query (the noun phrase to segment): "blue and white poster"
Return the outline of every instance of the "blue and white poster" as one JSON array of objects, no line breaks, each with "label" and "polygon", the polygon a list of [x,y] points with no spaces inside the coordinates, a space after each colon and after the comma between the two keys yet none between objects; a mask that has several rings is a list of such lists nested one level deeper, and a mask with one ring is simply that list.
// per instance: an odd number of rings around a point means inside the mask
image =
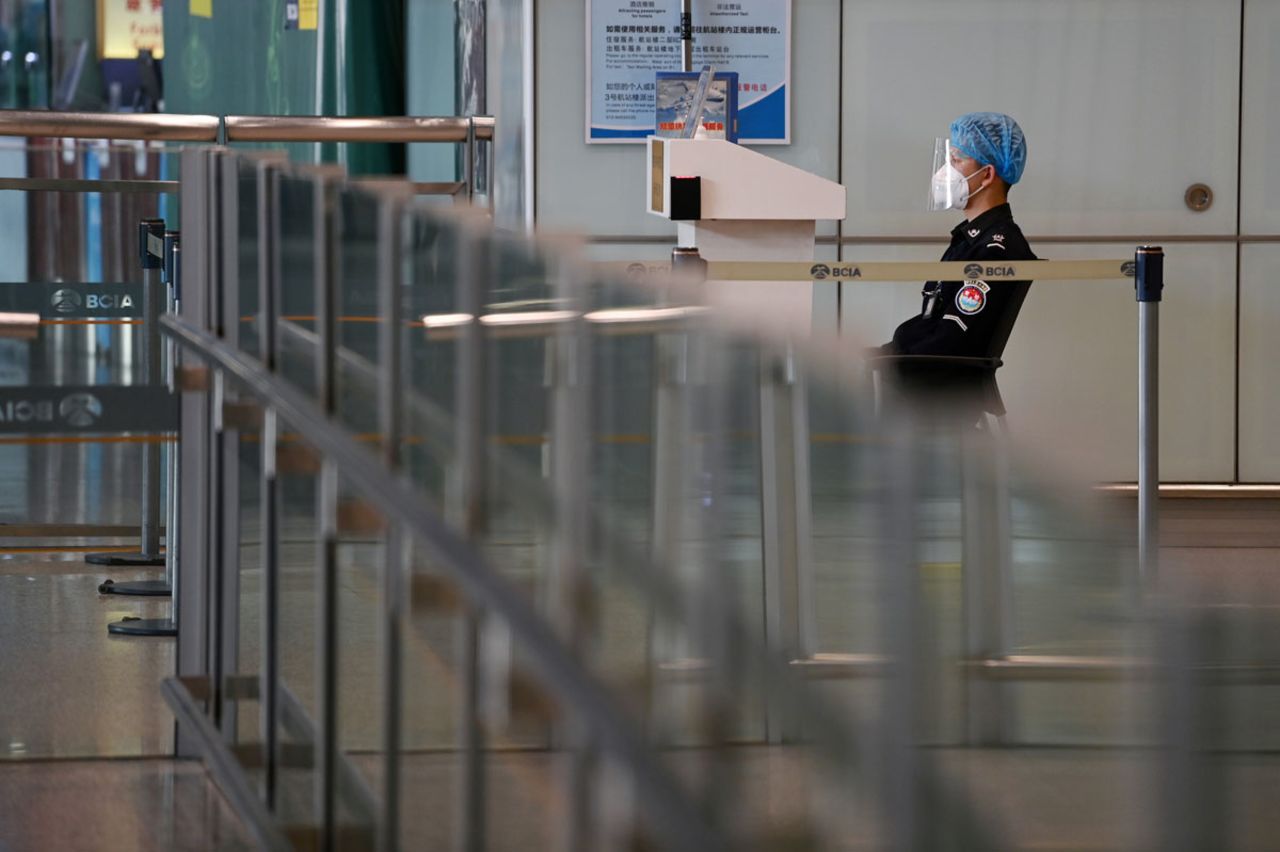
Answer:
[{"label": "blue and white poster", "polygon": [[[641,142],[655,131],[655,72],[682,70],[680,30],[681,0],[586,0],[586,85],[587,143]],[[739,83],[739,142],[761,144],[785,144],[790,142],[791,0],[695,0],[693,7],[693,69],[711,65],[718,71],[737,72]]]}]

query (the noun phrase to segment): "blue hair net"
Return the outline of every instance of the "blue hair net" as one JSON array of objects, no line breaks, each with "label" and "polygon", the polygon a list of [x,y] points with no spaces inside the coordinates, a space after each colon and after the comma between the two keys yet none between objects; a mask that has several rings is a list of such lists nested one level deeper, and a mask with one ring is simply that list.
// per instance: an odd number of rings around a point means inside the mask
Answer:
[{"label": "blue hair net", "polygon": [[1023,131],[1014,119],[1005,114],[989,112],[964,114],[950,125],[951,145],[980,164],[994,166],[998,176],[1011,185],[1016,184],[1021,178],[1026,163],[1026,145]]}]

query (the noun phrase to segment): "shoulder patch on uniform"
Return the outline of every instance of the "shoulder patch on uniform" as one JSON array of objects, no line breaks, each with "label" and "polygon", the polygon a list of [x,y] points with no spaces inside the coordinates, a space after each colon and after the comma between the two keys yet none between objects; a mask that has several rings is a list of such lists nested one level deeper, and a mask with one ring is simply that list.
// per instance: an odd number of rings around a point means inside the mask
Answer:
[{"label": "shoulder patch on uniform", "polygon": [[985,306],[989,289],[985,282],[976,281],[967,283],[959,290],[955,298],[955,305],[962,314],[969,315],[975,315],[981,312]]}]

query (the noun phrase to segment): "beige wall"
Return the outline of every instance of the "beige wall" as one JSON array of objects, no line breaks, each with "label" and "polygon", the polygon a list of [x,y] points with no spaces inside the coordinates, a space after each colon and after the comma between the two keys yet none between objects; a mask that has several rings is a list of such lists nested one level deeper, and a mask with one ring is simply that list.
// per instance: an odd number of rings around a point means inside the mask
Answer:
[{"label": "beige wall", "polygon": [[[1280,51],[1280,0],[1248,0],[1243,42],[1240,0],[843,0],[794,0],[792,146],[764,151],[847,185],[850,209],[838,232],[842,259],[935,259],[956,217],[923,211],[933,140],[956,114],[985,108],[1016,115],[1028,136],[1029,166],[1011,198],[1017,216],[1041,257],[1125,257],[1137,242],[1161,241],[1168,251],[1162,363],[1162,474],[1168,481],[1280,481],[1280,454],[1271,449],[1280,415],[1280,385],[1271,368],[1280,358],[1280,206]],[[1132,480],[1136,474],[1136,311],[1131,286],[1118,283],[1043,282],[1034,286],[1007,352],[1001,380],[1016,435],[1042,453],[1101,480]],[[613,254],[663,251],[636,240],[671,233],[669,224],[641,212],[643,167],[638,147],[583,144],[583,0],[548,0],[538,4],[537,214],[539,225],[614,237]],[[899,320],[919,308],[917,286],[861,283],[843,285],[843,329],[880,343]],[[1215,193],[1214,205],[1202,214],[1187,209],[1182,196],[1191,183],[1207,183]],[[818,322],[830,322],[836,296],[829,292],[814,309]],[[911,242],[936,236],[938,245]]]}]

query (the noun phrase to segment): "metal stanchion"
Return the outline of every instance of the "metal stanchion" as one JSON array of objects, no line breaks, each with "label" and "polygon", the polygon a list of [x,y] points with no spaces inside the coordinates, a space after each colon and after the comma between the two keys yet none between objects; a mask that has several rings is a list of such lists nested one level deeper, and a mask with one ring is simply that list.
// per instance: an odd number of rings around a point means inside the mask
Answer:
[{"label": "metal stanchion", "polygon": [[[483,651],[486,615],[483,609],[467,605],[457,626],[457,666],[461,673],[458,694],[458,746],[462,756],[461,774],[457,788],[457,847],[468,852],[486,849],[488,789],[485,754],[488,736],[483,719],[486,669]],[[483,324],[472,322],[464,326],[455,367],[458,435],[458,496],[465,535],[472,540],[482,540],[487,528],[487,455],[486,451],[488,386],[488,344]],[[467,235],[463,248],[463,272],[456,278],[457,310],[478,318],[492,282],[492,272],[474,237]]]},{"label": "metal stanchion", "polygon": [[1136,251],[1136,269],[1135,290],[1139,308],[1139,383],[1138,516],[1139,577],[1136,585],[1139,591],[1154,582],[1158,566],[1159,410],[1159,305],[1162,298],[1164,252],[1159,246],[1140,246]]},{"label": "metal stanchion", "polygon": [[680,24],[680,31],[682,66],[682,71],[689,72],[693,70],[693,34],[692,11],[692,0],[682,0]]},{"label": "metal stanchion", "polygon": [[[178,580],[178,495],[180,487],[180,472],[176,445],[172,445],[166,456],[166,477],[169,496],[166,515],[166,546],[163,557],[165,568],[165,580],[115,584],[109,580],[99,587],[102,593],[133,595],[173,595],[175,600]],[[163,279],[168,288],[168,311],[176,315],[180,308],[180,234],[175,231],[166,231],[163,240]],[[108,625],[109,633],[120,635],[151,636],[177,636],[177,613],[175,609],[169,618],[149,619],[128,618]],[[151,297],[145,310],[147,317],[149,342],[153,327],[157,345],[154,353],[149,344],[146,351],[155,359],[148,364],[148,377],[152,376],[151,363],[159,363],[159,334],[157,326],[158,312],[154,307],[159,298]],[[172,393],[175,389],[176,351],[173,342],[168,341],[163,381]],[[144,497],[144,515],[149,508],[158,515],[159,485],[157,480],[151,502]],[[154,448],[157,455],[152,470],[159,471],[159,445],[148,445],[149,452]],[[151,479],[144,472],[144,488],[149,487]],[[146,523],[144,519],[144,551],[146,546]],[[153,295],[149,287],[146,295]]]},{"label": "metal stanchion", "polygon": [[[161,219],[146,219],[139,223],[139,254],[143,275],[144,326],[143,331],[142,366],[146,384],[154,386],[161,384],[160,341],[158,323],[164,302],[162,275],[164,260],[165,222]],[[144,447],[142,468],[143,478],[141,532],[141,546],[138,552],[89,553],[84,559],[91,564],[118,566],[157,566],[166,564],[160,549],[160,444],[150,443]],[[149,581],[145,583],[116,584],[109,579],[98,588],[102,594],[156,595],[170,595],[169,581]]]}]

